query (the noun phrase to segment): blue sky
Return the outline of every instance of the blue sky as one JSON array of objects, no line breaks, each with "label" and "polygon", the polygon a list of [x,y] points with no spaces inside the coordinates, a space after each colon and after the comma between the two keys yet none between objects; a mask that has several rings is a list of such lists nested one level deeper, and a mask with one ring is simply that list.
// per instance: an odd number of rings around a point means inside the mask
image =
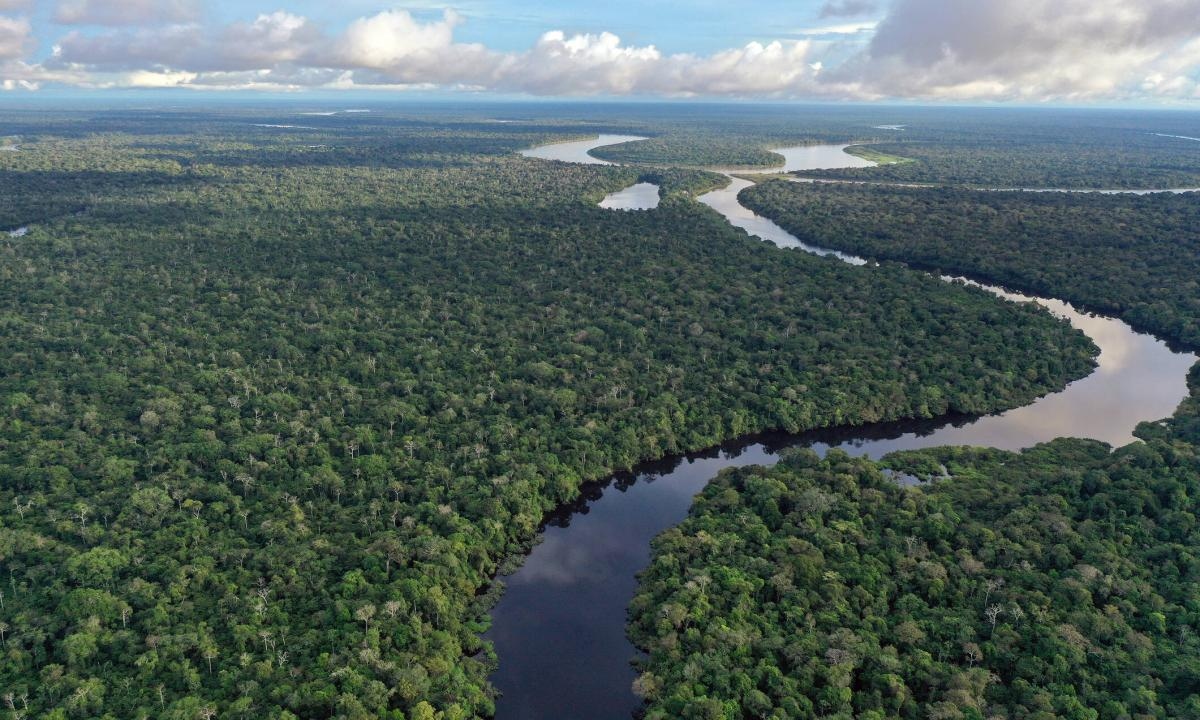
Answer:
[{"label": "blue sky", "polygon": [[292,92],[319,91],[522,95],[542,97],[692,97],[821,100],[966,101],[1192,105],[1200,101],[1200,0],[753,0],[610,0],[584,2],[523,0],[385,3],[374,0],[0,0],[0,88],[16,92],[78,88],[93,90],[164,89]]},{"label": "blue sky", "polygon": [[[206,24],[225,24],[253,19],[257,15],[283,9],[304,16],[331,28],[343,27],[356,19],[392,9],[403,9],[422,19],[438,18],[447,7],[465,17],[458,37],[463,41],[482,43],[499,50],[517,51],[527,48],[547,29],[561,29],[569,33],[612,32],[634,45],[654,45],[667,52],[709,53],[757,40],[762,41],[796,36],[796,31],[846,25],[841,18],[821,18],[823,0],[757,0],[743,4],[708,0],[606,0],[602,2],[549,2],[545,0],[461,0],[457,2],[379,2],[375,0],[342,0],[335,2],[318,2],[275,0],[205,0],[199,9]],[[57,3],[50,1],[28,3],[41,56],[47,55],[67,26],[53,22]],[[76,26],[71,29],[93,33],[100,31],[98,27]],[[854,20],[869,19],[880,14],[876,11],[854,16]]]},{"label": "blue sky", "polygon": [[471,42],[481,42],[502,50],[522,50],[547,29],[561,29],[570,32],[614,32],[635,44],[655,44],[670,52],[710,52],[756,40],[778,38],[780,31],[842,24],[835,20],[821,19],[822,0],[756,0],[742,3],[708,0],[609,0],[601,2],[548,2],[544,0],[467,0],[451,3],[389,3],[372,0],[343,0],[339,2],[251,2],[247,0],[204,2],[204,10],[218,20],[231,22],[264,12],[285,8],[335,27],[386,9],[407,9],[419,15],[437,15],[450,7],[466,17],[461,39]]},{"label": "blue sky", "polygon": [[[479,1],[453,4],[454,8],[467,17],[461,35],[465,41],[480,42],[505,50],[520,50],[527,47],[546,29],[561,29],[571,33],[613,32],[629,43],[639,45],[655,45],[667,53],[710,53],[756,41],[764,41],[794,36],[797,31],[845,25],[844,18],[820,18],[823,3],[818,0],[755,0],[751,3],[708,0],[608,0],[600,2],[540,2],[536,0],[515,0],[508,2]],[[356,0],[350,4],[366,14],[373,3]],[[872,12],[854,19],[876,18],[879,12]],[[328,9],[330,21],[338,21]]]}]

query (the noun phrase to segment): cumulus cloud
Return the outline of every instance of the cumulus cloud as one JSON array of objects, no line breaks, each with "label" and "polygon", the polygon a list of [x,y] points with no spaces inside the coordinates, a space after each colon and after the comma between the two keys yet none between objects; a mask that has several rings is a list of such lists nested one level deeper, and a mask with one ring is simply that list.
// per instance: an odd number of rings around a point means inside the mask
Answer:
[{"label": "cumulus cloud", "polygon": [[188,22],[198,19],[200,15],[200,6],[198,0],[60,0],[55,9],[54,20],[60,24],[114,26],[149,25]]},{"label": "cumulus cloud", "polygon": [[[0,80],[110,86],[274,89],[333,88],[458,88],[550,95],[624,95],[960,99],[1073,100],[1135,96],[1200,97],[1200,0],[894,0],[882,20],[847,20],[791,33],[795,39],[756,42],[710,54],[667,54],[652,45],[629,45],[612,33],[546,32],[524,51],[500,51],[454,38],[463,18],[451,10],[430,18],[392,9],[355,20],[339,31],[328,31],[300,15],[283,10],[216,27],[188,19],[189,2],[66,0],[60,7],[90,7],[92,18],[116,18],[111,8],[154,4],[156,24],[68,32],[41,64],[0,67]],[[0,29],[0,58],[22,58],[30,34],[27,22],[9,19]],[[851,18],[876,11],[871,0],[829,0],[821,15]]]},{"label": "cumulus cloud", "polygon": [[0,60],[7,60],[19,58],[25,56],[32,47],[32,33],[30,24],[27,19],[0,16]]},{"label": "cumulus cloud", "polygon": [[308,87],[415,87],[448,86],[552,95],[588,95],[593,94],[742,95],[823,92],[814,81],[817,73],[809,59],[812,46],[806,40],[757,43],[707,56],[665,55],[653,46],[629,46],[612,33],[566,35],[560,31],[546,32],[525,52],[496,52],[480,44],[455,42],[454,31],[463,18],[449,10],[437,19],[422,22],[405,10],[389,10],[352,22],[341,34],[326,35],[307,19],[281,11],[209,32],[192,23],[158,28],[127,28],[99,34],[72,32],[60,40],[44,67],[58,71],[92,71],[107,74],[107,82],[125,81],[140,87],[160,85],[299,88]]},{"label": "cumulus cloud", "polygon": [[498,80],[508,85],[515,85],[527,91],[542,94],[589,94],[602,93],[625,94],[633,93],[646,82],[647,69],[661,65],[662,54],[654,46],[638,47],[623,46],[619,38],[611,33],[581,34],[568,37],[561,30],[544,33],[530,51],[520,56],[507,58],[507,67],[501,69]]},{"label": "cumulus cloud", "polygon": [[129,29],[101,34],[70,33],[59,41],[47,66],[54,68],[88,68],[104,71],[169,68],[197,72],[220,72],[269,69],[280,64],[304,62],[315,46],[324,40],[321,32],[305,18],[280,11],[258,16],[254,21],[234,23],[214,32],[205,32],[198,24],[172,25],[166,27]]},{"label": "cumulus cloud", "polygon": [[989,0],[985,2],[955,2],[948,0],[896,0],[864,52],[832,75],[861,81],[876,94],[920,98],[1065,100],[1120,96],[1132,92],[1151,78],[1161,77],[1160,83],[1188,84],[1200,61],[1195,38],[1200,37],[1200,0]]},{"label": "cumulus cloud", "polygon": [[411,58],[438,53],[453,45],[454,27],[460,23],[460,17],[452,11],[446,11],[441,21],[420,24],[408,11],[383,11],[373,17],[358,19],[351,24],[336,44],[343,64],[351,66],[380,69],[391,68]]}]

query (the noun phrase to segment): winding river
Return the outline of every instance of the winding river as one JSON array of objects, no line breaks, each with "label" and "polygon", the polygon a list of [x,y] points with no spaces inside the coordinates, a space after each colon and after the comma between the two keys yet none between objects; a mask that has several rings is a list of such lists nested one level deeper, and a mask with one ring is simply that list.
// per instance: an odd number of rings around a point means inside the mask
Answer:
[{"label": "winding river", "polygon": [[[841,428],[796,435],[774,434],[736,441],[710,451],[666,459],[588,486],[579,500],[547,517],[542,538],[519,570],[504,579],[506,590],[492,613],[493,625],[487,636],[495,645],[501,664],[491,679],[504,695],[496,702],[498,720],[608,720],[631,717],[641,704],[630,689],[635,674],[629,662],[638,652],[625,637],[626,608],[636,589],[636,573],[648,564],[651,538],[684,519],[694,496],[722,469],[754,464],[771,465],[783,448],[801,446],[823,453],[832,447],[876,458],[896,450],[948,445],[983,445],[1015,450],[1061,436],[1090,437],[1116,445],[1130,442],[1136,423],[1169,416],[1186,393],[1185,375],[1197,357],[1171,351],[1165,344],[1114,319],[1084,314],[1060,300],[1037,299],[983,285],[979,286],[1010,300],[1040,303],[1084,332],[1100,347],[1099,366],[1091,375],[1019,409],[980,418],[964,417]],[[817,253],[861,265],[862,259],[805,244],[737,202],[737,193],[754,183],[733,177],[729,186],[698,198],[748,233],[782,246]],[[859,166],[869,162],[843,152],[845,146],[827,145],[782,149],[787,163],[773,172]],[[641,138],[609,135],[592,140],[540,146],[522,154],[549,160],[608,164],[587,154],[592,148]]]}]

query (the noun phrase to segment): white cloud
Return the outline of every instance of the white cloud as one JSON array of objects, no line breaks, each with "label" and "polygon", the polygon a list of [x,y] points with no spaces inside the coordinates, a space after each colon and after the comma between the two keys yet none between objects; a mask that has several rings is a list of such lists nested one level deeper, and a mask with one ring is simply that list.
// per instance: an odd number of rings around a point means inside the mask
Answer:
[{"label": "white cloud", "polygon": [[1126,96],[1163,67],[1177,80],[1196,71],[1200,56],[1193,47],[1200,32],[1200,0],[993,0],[969,2],[946,0],[896,0],[864,52],[835,72],[835,77],[856,79],[876,94],[906,97],[966,99],[1075,100]]},{"label": "white cloud", "polygon": [[26,55],[32,47],[33,42],[30,23],[25,18],[16,18],[5,16],[0,16],[0,60],[16,59]]},{"label": "white cloud", "polygon": [[335,44],[342,63],[349,66],[378,69],[388,69],[416,56],[436,54],[452,46],[454,27],[460,23],[460,17],[452,11],[446,10],[441,21],[422,24],[407,11],[394,10],[382,12],[374,16],[355,20]]},{"label": "white cloud", "polygon": [[782,94],[793,91],[818,92],[808,41],[755,43],[709,56],[665,55],[653,46],[628,46],[612,33],[566,35],[558,30],[544,33],[528,51],[501,53],[476,44],[454,42],[454,31],[462,19],[453,12],[423,23],[404,10],[391,10],[354,21],[339,35],[326,36],[304,18],[281,11],[213,31],[193,25],[124,29],[98,34],[70,33],[60,40],[46,67],[58,71],[92,71],[110,75],[110,82],[128,81],[142,87],[168,77],[171,85],[292,88],[315,87],[419,87],[446,86],[547,95],[583,95],[606,94],[724,95]]},{"label": "white cloud", "polygon": [[[26,21],[0,20],[0,57],[11,61],[0,67],[0,80],[74,84],[256,89],[365,88],[397,89],[441,87],[551,95],[625,95],[964,99],[1075,100],[1130,97],[1193,98],[1200,92],[1200,0],[895,0],[881,22],[837,22],[794,32],[805,38],[757,42],[707,55],[664,53],[653,45],[627,45],[612,33],[545,32],[527,50],[503,52],[454,39],[463,19],[451,10],[427,20],[403,10],[388,10],[353,21],[341,32],[327,32],[305,17],[282,10],[220,27],[188,21],[190,2],[70,0],[59,7],[87,7],[93,19],[115,19],[130,7],[155,6],[154,25],[65,34],[51,57],[37,65],[14,65],[12,59],[25,56],[30,35]],[[824,16],[855,16],[875,10],[874,1],[845,0],[825,3]]]},{"label": "white cloud", "polygon": [[194,21],[200,17],[200,5],[198,0],[59,0],[54,15],[54,20],[60,24],[118,26],[168,24]]},{"label": "white cloud", "polygon": [[207,32],[200,26],[194,24],[149,28],[127,29],[99,34],[70,33],[61,39],[47,65],[54,68],[89,68],[101,71],[148,69],[169,69],[199,72],[253,70],[268,69],[281,64],[302,62],[323,39],[319,30],[303,17],[280,11],[256,17],[255,21],[234,23],[213,32]]},{"label": "white cloud", "polygon": [[504,85],[536,94],[593,94],[602,93],[625,94],[636,92],[646,80],[647,69],[660,63],[663,55],[654,47],[623,47],[619,38],[611,33],[566,35],[560,31],[552,31],[542,35],[530,51],[506,59],[506,67],[500,68],[497,80]]},{"label": "white cloud", "polygon": [[305,18],[282,11],[277,11],[270,14],[259,15],[252,23],[236,23],[228,27],[216,37],[213,44],[204,46],[198,54],[197,62],[206,61],[200,69],[240,70],[269,68],[284,63],[303,63],[312,46],[322,40],[319,28]]},{"label": "white cloud", "polygon": [[195,80],[198,74],[189,72],[157,72],[141,70],[137,70],[125,74],[117,84],[127,87],[140,88],[153,88],[178,87],[189,83]]}]

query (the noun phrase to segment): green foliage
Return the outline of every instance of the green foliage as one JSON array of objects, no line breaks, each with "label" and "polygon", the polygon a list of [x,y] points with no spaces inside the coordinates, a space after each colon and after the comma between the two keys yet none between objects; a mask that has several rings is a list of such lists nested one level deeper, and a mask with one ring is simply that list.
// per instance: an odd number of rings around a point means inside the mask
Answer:
[{"label": "green foliage", "polygon": [[1067,300],[1096,311],[1118,315],[1136,327],[1189,346],[1200,347],[1200,207],[1196,194],[1100,195],[1095,194],[985,192],[951,188],[915,188],[773,181],[745,190],[741,198],[747,206],[771,218],[806,242],[879,259],[893,259]]},{"label": "green foliage", "polygon": [[[654,106],[638,113],[634,108],[623,108],[622,117],[646,123],[634,132],[651,136],[649,140],[597,149],[594,155],[619,162],[674,166],[776,167],[782,159],[769,149],[812,143],[857,143],[849,152],[884,163],[881,167],[805,171],[813,177],[998,187],[1143,188],[1200,187],[1200,143],[1163,135],[1200,136],[1194,116],[1184,113],[1042,109],[795,106],[739,106],[668,109]],[[880,126],[902,124],[903,130],[890,130]]]},{"label": "green foliage", "polygon": [[1084,440],[1058,440],[1021,453],[961,448],[900,453],[884,459],[890,470],[943,479],[913,488],[899,487],[879,464],[833,451],[823,460],[809,451],[793,452],[772,469],[752,468],[723,473],[702,493],[685,523],[659,537],[631,612],[631,636],[649,652],[636,688],[648,700],[647,718],[706,717],[707,707],[726,707],[724,718],[1065,718],[1098,719],[1190,717],[1200,699],[1196,662],[1200,654],[1200,554],[1195,508],[1200,489],[1199,433],[1179,433],[1200,411],[1200,382],[1193,382],[1193,396],[1160,438],[1115,450]]},{"label": "green foliage", "polygon": [[769,167],[782,165],[783,157],[765,147],[762,140],[734,136],[730,137],[708,132],[693,133],[676,133],[671,135],[598,148],[591,153],[595,156],[616,162],[655,165],[681,165],[695,167]]},{"label": "green foliage", "polygon": [[869,150],[887,156],[898,156],[909,161],[876,167],[805,171],[805,176],[858,180],[961,185],[978,187],[1083,188],[1103,189],[1200,187],[1200,143],[1164,135],[1198,136],[1194,117],[1181,113],[1099,112],[1082,110],[1044,111],[993,109],[987,111],[915,109],[896,113],[897,120],[908,122],[903,131],[891,132],[888,141],[871,143]]},{"label": "green foliage", "polygon": [[[1115,450],[1088,440],[1059,440],[1019,453],[956,447],[895,454],[879,464],[833,452],[823,460],[808,451],[793,453],[773,469],[752,468],[722,474],[704,491],[685,524],[660,536],[631,611],[630,636],[649,653],[634,689],[647,699],[647,718],[1068,718],[1086,720],[1193,717],[1200,709],[1197,660],[1200,656],[1200,563],[1196,504],[1200,489],[1200,363],[1188,375],[1192,393],[1171,419],[1138,426],[1140,442]],[[811,244],[958,273],[1102,309],[1178,343],[1200,346],[1195,204],[1193,196],[1114,196],[981,192],[942,187],[918,188],[768,182],[745,191],[742,201]],[[1088,115],[1090,126],[1073,138],[1035,121],[1002,127],[985,142],[975,128],[906,130],[904,138],[941,141],[875,146],[916,160],[885,169],[812,172],[823,177],[1001,185],[1096,187],[1196,185],[1196,148],[1172,146],[1115,116],[1103,121]],[[908,490],[895,485],[893,471],[929,482]]]},{"label": "green foliage", "polygon": [[8,114],[23,146],[0,157],[0,217],[33,228],[22,238],[0,237],[0,562],[3,567],[1,689],[28,703],[29,717],[440,718],[487,716],[494,706],[485,678],[495,658],[481,640],[493,572],[529,546],[546,511],[576,496],[581,482],[650,459],[773,427],[794,430],[954,412],[986,412],[1022,403],[1089,371],[1093,347],[1079,334],[1039,311],[899,268],[863,269],[772,247],[743,235],[687,196],[715,182],[709,173],[657,171],[668,192],[655,212],[613,213],[594,207],[597,197],[635,182],[641,170],[572,166],[522,159],[513,151],[547,138],[595,131],[579,124],[507,124],[377,116],[304,120],[319,131],[254,127],[289,121],[260,112],[228,110],[217,113]]}]

